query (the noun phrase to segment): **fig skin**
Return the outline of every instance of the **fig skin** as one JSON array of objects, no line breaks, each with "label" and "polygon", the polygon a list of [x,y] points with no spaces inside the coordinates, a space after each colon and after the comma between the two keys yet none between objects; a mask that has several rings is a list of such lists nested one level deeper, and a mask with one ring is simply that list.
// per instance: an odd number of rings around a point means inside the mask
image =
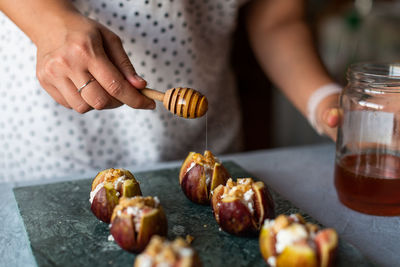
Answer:
[{"label": "fig skin", "polygon": [[274,205],[271,197],[263,182],[255,182],[250,178],[237,179],[248,183],[247,189],[253,191],[253,195],[251,197],[252,212],[244,202],[244,191],[242,196],[234,195],[230,195],[222,196],[233,187],[242,184],[233,182],[230,178],[226,185],[219,185],[213,192],[211,203],[215,218],[221,229],[231,234],[242,236],[252,236],[257,234],[261,227],[263,221],[267,218],[274,218]]},{"label": "fig skin", "polygon": [[187,198],[193,202],[200,204],[207,205],[209,202],[209,196],[208,196],[206,180],[203,173],[204,169],[201,165],[196,165],[190,169],[182,178],[181,187]]},{"label": "fig skin", "polygon": [[[201,267],[202,264],[198,255],[195,250],[192,249],[186,241],[179,237],[171,242],[167,241],[163,238],[156,235],[151,238],[151,240],[145,250],[141,254],[137,256],[135,260],[134,267],[138,267],[159,266],[165,264],[165,266],[184,267]],[[184,249],[187,255],[179,253]]]},{"label": "fig skin", "polygon": [[274,202],[271,195],[266,187],[263,182],[255,182],[253,185],[254,190],[256,195],[256,199],[259,201],[255,201],[255,209],[258,219],[258,226],[259,224],[258,230],[260,230],[265,219],[269,218],[267,219],[275,218],[275,209]]},{"label": "fig skin", "polygon": [[[154,199],[151,197],[142,197],[138,196],[131,198],[122,198],[114,210],[111,220],[111,226],[110,231],[115,241],[121,248],[130,252],[137,253],[141,252],[149,242],[152,236],[155,235],[166,236],[168,227],[167,226],[167,219],[161,206],[155,203]],[[141,215],[137,214],[129,214],[124,211],[129,207],[136,207],[141,213]],[[139,225],[139,229],[136,229],[135,220],[135,216],[142,216],[137,219],[140,221]],[[135,204],[138,202],[145,203],[143,204]]]},{"label": "fig skin", "polygon": [[204,156],[198,153],[190,152],[181,167],[179,178],[180,185],[182,190],[188,199],[198,204],[210,205],[211,193],[218,185],[226,183],[230,175],[226,169],[211,152],[206,150]]},{"label": "fig skin", "polygon": [[110,220],[114,209],[117,204],[118,204],[119,200],[117,196],[116,191],[110,184],[107,184],[99,190],[96,194],[94,198],[91,206],[91,210],[96,217],[100,220],[106,223],[110,223]]},{"label": "fig skin", "polygon": [[221,202],[219,209],[219,224],[222,229],[231,234],[241,236],[245,236],[254,235],[257,231],[257,227],[252,219],[252,215],[248,209],[240,200],[236,199],[236,200],[228,202]]},{"label": "fig skin", "polygon": [[[266,221],[260,232],[259,241],[260,251],[265,261],[269,264],[268,260],[272,257],[275,258],[275,267],[329,267],[334,266],[335,256],[338,244],[338,237],[336,231],[330,228],[320,230],[318,226],[310,223],[305,222],[302,216],[298,214],[294,214],[289,216],[283,215],[279,215],[273,222],[269,221]],[[277,233],[294,225],[295,224],[302,225],[307,232],[307,237],[303,238],[285,246],[283,250],[280,254],[276,251]]]},{"label": "fig skin", "polygon": [[115,242],[122,248],[125,250],[134,252],[141,251],[142,247],[138,243],[136,240],[137,239],[136,232],[133,230],[135,226],[131,217],[129,216],[119,216],[114,218],[111,225],[110,232],[113,237]]},{"label": "fig skin", "polygon": [[318,254],[320,262],[320,267],[327,267],[334,266],[334,262],[336,258],[338,243],[338,236],[335,230],[330,228],[326,229],[325,229],[318,232],[315,238],[315,242],[317,247]]},{"label": "fig skin", "polygon": [[[95,194],[92,201],[91,205],[91,209],[94,215],[100,220],[106,223],[110,223],[111,218],[113,211],[115,207],[118,203],[120,197],[130,197],[140,195],[142,195],[139,184],[136,180],[132,173],[127,170],[121,169],[114,169],[110,168],[112,169],[107,169],[98,173],[94,179],[92,183],[92,190],[91,195],[95,192],[97,187],[103,185]],[[117,180],[122,177],[124,177],[123,181]]]}]

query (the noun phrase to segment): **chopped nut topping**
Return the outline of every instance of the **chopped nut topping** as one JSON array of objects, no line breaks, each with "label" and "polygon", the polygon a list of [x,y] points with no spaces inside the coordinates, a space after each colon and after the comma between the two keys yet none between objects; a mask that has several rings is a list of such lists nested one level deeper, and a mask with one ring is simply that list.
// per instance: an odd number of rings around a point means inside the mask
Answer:
[{"label": "chopped nut topping", "polygon": [[216,163],[220,163],[220,161],[211,153],[212,152],[207,150],[204,152],[204,156],[198,153],[193,156],[193,160],[197,163],[201,165],[206,166],[209,168],[213,168],[215,164]]},{"label": "chopped nut topping", "polygon": [[286,246],[289,246],[295,243],[300,241],[305,240],[309,237],[309,232],[308,234],[307,230],[304,225],[297,223],[292,223],[291,225],[279,231],[276,235],[276,243],[275,247],[277,253],[282,253]]},{"label": "chopped nut topping", "polygon": [[251,178],[247,178],[237,179],[237,183],[233,182],[232,178],[228,179],[228,180],[224,189],[224,194],[223,192],[222,198],[228,197],[234,197],[244,199],[244,196],[246,193],[249,195],[248,191],[252,191],[252,187],[253,181]]},{"label": "chopped nut topping", "polygon": [[135,226],[135,230],[138,232],[140,229],[141,220],[144,214],[150,212],[151,210],[159,208],[159,202],[158,198],[148,197],[134,196],[136,197],[128,198],[122,197],[120,200],[119,205],[116,206],[113,212],[112,219],[116,216],[120,216],[124,214],[133,216]]},{"label": "chopped nut topping", "polygon": [[275,235],[275,239],[276,241],[275,246],[276,256],[283,252],[286,247],[294,244],[298,244],[303,243],[312,244],[312,241],[319,229],[317,225],[305,222],[303,217],[299,214],[293,214],[289,216],[284,215],[280,215],[274,220],[265,220],[263,228],[268,229]]},{"label": "chopped nut topping", "polygon": [[191,244],[193,242],[194,238],[194,237],[190,235],[186,235],[186,238],[185,239],[188,244]]},{"label": "chopped nut topping", "polygon": [[137,196],[129,198],[123,197],[120,199],[119,206],[121,206],[124,208],[128,207],[129,206],[135,206],[139,208],[142,208],[146,206],[154,208],[157,208],[159,205],[159,200],[154,198],[150,196],[146,197],[138,196]]},{"label": "chopped nut topping", "polygon": [[158,236],[153,236],[149,244],[146,248],[144,252],[138,256],[137,260],[140,262],[140,266],[145,266],[144,264],[151,262],[152,266],[160,266],[163,264],[167,264],[171,266],[175,266],[181,259],[194,256],[194,252],[192,248],[190,248],[188,244],[184,239],[180,238],[175,239],[172,243]]},{"label": "chopped nut topping", "polygon": [[254,181],[250,178],[245,178],[239,179],[238,178],[236,183],[230,178],[227,182],[222,195],[221,198],[222,199],[229,197],[241,199],[241,200],[246,206],[253,215],[254,212],[254,194],[253,185]]},{"label": "chopped nut topping", "polygon": [[114,186],[117,191],[120,191],[120,189],[124,181],[128,179],[132,179],[136,181],[134,177],[128,170],[122,169],[115,169],[111,168],[101,172],[98,174],[93,182],[92,186],[92,190],[97,187],[98,184],[103,183],[109,182],[113,183]]}]

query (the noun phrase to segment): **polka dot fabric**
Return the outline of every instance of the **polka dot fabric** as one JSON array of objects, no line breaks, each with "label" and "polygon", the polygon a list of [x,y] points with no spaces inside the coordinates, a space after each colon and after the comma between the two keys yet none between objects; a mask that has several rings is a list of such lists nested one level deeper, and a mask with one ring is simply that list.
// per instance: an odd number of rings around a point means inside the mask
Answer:
[{"label": "polka dot fabric", "polygon": [[[84,176],[88,172],[98,171],[105,168],[147,164],[159,161],[183,159],[189,151],[204,151],[206,136],[205,118],[188,120],[170,114],[160,103],[154,111],[132,109],[126,106],[111,110],[91,111],[82,115],[58,105],[41,87],[35,76],[36,47],[7,17],[0,13],[0,146],[0,181],[15,181],[62,177],[73,174]],[[163,91],[173,87],[192,87],[206,95],[209,101],[208,124],[208,148],[217,154],[235,151],[240,147],[240,115],[234,81],[229,64],[230,44],[238,9],[246,1],[228,0],[162,0],[129,0],[121,1],[75,0],[74,4],[81,13],[105,25],[121,37],[126,51],[139,74],[148,81],[148,87]]]}]

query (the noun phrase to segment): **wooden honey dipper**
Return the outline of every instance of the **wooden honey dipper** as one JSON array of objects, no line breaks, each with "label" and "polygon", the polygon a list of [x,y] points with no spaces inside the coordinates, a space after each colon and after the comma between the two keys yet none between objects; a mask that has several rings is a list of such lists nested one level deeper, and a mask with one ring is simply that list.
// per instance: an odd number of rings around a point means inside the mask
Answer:
[{"label": "wooden honey dipper", "polygon": [[184,118],[198,118],[203,116],[207,112],[208,108],[208,101],[206,97],[200,93],[193,89],[189,88],[179,88],[172,88],[168,90],[164,93],[156,90],[147,88],[140,90],[142,94],[149,98],[162,102],[165,108],[174,114]]}]

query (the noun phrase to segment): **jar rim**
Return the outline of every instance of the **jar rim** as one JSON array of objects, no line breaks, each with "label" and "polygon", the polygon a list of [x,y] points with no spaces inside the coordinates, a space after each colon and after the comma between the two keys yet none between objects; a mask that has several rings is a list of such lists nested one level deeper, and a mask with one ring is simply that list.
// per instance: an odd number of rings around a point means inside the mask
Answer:
[{"label": "jar rim", "polygon": [[385,89],[400,90],[400,62],[387,63],[367,62],[363,62],[350,65],[347,72],[347,78],[350,83],[355,82],[362,83],[371,87]]}]

